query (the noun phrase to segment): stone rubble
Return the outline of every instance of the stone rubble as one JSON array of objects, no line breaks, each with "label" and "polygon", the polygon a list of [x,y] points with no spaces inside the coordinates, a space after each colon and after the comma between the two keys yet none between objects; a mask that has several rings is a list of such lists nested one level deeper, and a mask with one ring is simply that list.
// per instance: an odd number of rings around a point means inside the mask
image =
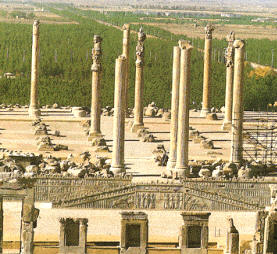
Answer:
[{"label": "stone rubble", "polygon": [[[0,157],[0,178],[3,179],[6,177],[12,178],[25,177],[50,176],[67,176],[83,178],[84,177],[91,177],[98,176],[107,177],[111,177],[114,175],[109,171],[110,167],[110,161],[104,157],[100,157],[92,158],[91,154],[88,152],[81,153],[78,157],[81,159],[81,162],[75,162],[73,155],[66,159],[57,158],[50,155],[46,157],[38,156],[31,153],[25,153],[13,151],[9,151],[5,149],[1,149],[2,152],[4,152],[2,157]],[[15,157],[28,158],[29,160],[23,167],[20,162]]]}]

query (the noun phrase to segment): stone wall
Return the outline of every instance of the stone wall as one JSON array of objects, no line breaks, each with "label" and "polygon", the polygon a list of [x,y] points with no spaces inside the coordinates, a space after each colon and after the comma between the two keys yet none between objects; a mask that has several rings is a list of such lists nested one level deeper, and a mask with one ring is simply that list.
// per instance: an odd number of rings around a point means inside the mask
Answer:
[{"label": "stone wall", "polygon": [[43,202],[52,202],[53,207],[92,208],[119,209],[145,209],[168,210],[225,211],[232,211],[241,210],[256,211],[262,209],[270,204],[270,190],[269,185],[276,183],[259,180],[236,180],[228,181],[189,179],[184,180],[182,183],[153,183],[147,184],[135,183],[131,183],[131,178],[88,178],[84,179],[76,178],[58,178],[60,177],[44,178],[37,178],[35,190],[36,194],[36,201]]}]

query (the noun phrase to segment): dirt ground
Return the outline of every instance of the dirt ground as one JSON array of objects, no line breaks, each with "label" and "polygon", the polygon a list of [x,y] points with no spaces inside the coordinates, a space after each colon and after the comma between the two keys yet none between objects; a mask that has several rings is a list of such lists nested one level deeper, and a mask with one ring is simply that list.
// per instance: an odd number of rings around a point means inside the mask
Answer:
[{"label": "dirt ground", "polygon": [[[271,26],[267,26],[263,27],[264,26],[246,25],[237,25],[226,24],[222,25],[215,25],[215,29],[213,33],[213,38],[221,39],[225,39],[227,34],[231,31],[235,31],[236,35],[236,38],[243,39],[247,39],[251,38],[262,39],[266,38],[270,40],[277,40],[277,29]],[[174,34],[185,35],[191,38],[204,38],[204,27],[200,26],[194,28],[194,24],[176,24],[154,23],[144,23],[142,24],[156,26],[160,28],[168,31]]]}]

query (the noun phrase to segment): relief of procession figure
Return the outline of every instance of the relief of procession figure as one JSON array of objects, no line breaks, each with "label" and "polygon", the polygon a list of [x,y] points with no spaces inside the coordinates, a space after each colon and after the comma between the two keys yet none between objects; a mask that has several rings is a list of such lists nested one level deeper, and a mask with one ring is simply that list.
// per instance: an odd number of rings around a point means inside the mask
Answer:
[{"label": "relief of procession figure", "polygon": [[156,207],[156,194],[152,193],[137,193],[136,196],[136,208],[140,208],[155,209]]}]

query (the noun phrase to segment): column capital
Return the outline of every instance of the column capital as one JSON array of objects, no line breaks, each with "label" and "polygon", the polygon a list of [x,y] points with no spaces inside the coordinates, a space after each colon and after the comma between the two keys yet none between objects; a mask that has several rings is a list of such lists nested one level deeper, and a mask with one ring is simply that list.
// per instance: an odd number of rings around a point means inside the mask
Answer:
[{"label": "column capital", "polygon": [[138,40],[141,44],[142,43],[144,42],[146,38],[146,34],[143,32],[143,28],[141,26],[138,33]]},{"label": "column capital", "polygon": [[193,49],[193,46],[192,46],[190,41],[186,40],[179,40],[178,43],[180,48],[184,50],[189,50]]},{"label": "column capital", "polygon": [[101,62],[100,62],[102,54],[101,46],[102,38],[98,35],[94,35],[94,40],[93,38],[94,44],[94,48],[92,50],[92,57],[93,63],[91,69],[92,71],[96,72],[100,72],[102,69]]},{"label": "column capital", "polygon": [[205,39],[212,39],[212,33],[215,29],[215,27],[213,25],[209,24],[207,24],[205,28]]},{"label": "column capital", "polygon": [[125,24],[122,26],[122,30],[126,30],[129,31],[130,29],[130,24]]},{"label": "column capital", "polygon": [[233,46],[228,46],[225,51],[225,63],[226,67],[233,67],[234,63],[234,50]]},{"label": "column capital", "polygon": [[235,32],[231,31],[226,37],[226,41],[228,42],[228,46],[233,46],[233,42],[235,41]]},{"label": "column capital", "polygon": [[235,40],[233,44],[234,48],[239,49],[244,49],[245,47],[245,41],[243,40]]}]

